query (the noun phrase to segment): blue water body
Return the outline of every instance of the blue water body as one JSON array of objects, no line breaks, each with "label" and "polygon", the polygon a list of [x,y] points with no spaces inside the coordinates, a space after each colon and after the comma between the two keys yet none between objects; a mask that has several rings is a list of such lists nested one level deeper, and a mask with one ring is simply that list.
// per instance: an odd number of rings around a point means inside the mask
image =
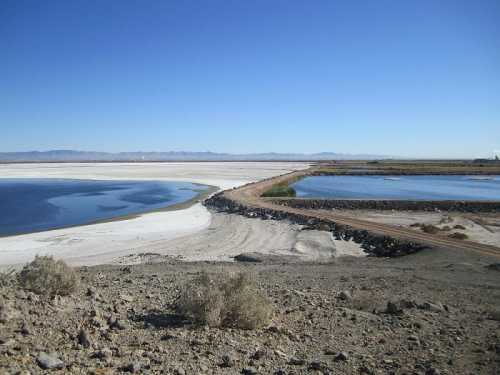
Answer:
[{"label": "blue water body", "polygon": [[57,179],[0,179],[0,235],[9,235],[54,229],[68,226],[86,224],[100,220],[110,219],[131,214],[138,214],[157,209],[164,208],[187,201],[197,196],[200,191],[207,190],[209,186],[180,182],[138,181],[101,181]]},{"label": "blue water body", "polygon": [[500,201],[500,176],[483,177],[467,176],[311,176],[303,179],[291,185],[296,191],[298,197],[309,198],[342,199],[419,200],[449,200],[472,201]]}]

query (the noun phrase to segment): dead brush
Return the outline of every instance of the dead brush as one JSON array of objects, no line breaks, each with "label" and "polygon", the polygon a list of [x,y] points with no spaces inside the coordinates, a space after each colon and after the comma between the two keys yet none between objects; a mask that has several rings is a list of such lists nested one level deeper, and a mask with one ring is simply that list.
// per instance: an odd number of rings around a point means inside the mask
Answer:
[{"label": "dead brush", "polygon": [[32,262],[25,265],[18,275],[18,279],[20,284],[23,288],[31,291],[37,294],[52,296],[58,295],[63,296],[71,294],[75,291],[79,281],[77,273],[62,260],[56,260],[51,256],[36,256]]},{"label": "dead brush", "polygon": [[15,270],[11,268],[12,269],[9,269],[4,271],[0,271],[0,287],[5,287],[11,284],[11,283],[14,279]]},{"label": "dead brush", "polygon": [[212,327],[232,327],[246,329],[254,329],[262,327],[270,323],[274,310],[271,303],[258,289],[254,281],[249,275],[241,273],[234,275],[228,275],[220,273],[210,274],[204,271],[197,277],[185,284],[176,304],[176,309],[178,313],[199,324],[205,324]]}]

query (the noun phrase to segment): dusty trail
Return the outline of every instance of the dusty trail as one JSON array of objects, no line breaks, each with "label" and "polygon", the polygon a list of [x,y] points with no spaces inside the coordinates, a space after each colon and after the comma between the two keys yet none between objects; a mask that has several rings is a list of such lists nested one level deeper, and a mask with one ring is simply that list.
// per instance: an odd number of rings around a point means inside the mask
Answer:
[{"label": "dusty trail", "polygon": [[277,183],[285,183],[294,180],[311,172],[311,170],[303,170],[286,174],[258,182],[249,184],[239,188],[224,192],[225,197],[250,207],[264,208],[326,220],[334,222],[338,224],[346,225],[356,229],[362,229],[374,233],[400,239],[413,241],[427,245],[434,248],[446,248],[476,252],[481,254],[500,258],[500,248],[495,246],[466,241],[452,239],[420,232],[406,228],[402,228],[387,224],[382,224],[350,217],[330,211],[324,210],[315,210],[295,208],[276,204],[272,200],[260,197],[262,193]]}]

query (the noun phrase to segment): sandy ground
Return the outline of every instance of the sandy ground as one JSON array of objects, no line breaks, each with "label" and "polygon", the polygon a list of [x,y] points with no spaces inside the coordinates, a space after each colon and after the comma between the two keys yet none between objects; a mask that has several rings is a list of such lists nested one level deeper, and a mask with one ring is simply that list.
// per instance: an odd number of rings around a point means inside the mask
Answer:
[{"label": "sandy ground", "polygon": [[163,261],[165,256],[186,261],[230,261],[235,256],[242,253],[259,253],[269,255],[292,257],[302,261],[327,260],[333,257],[349,255],[356,256],[362,256],[366,255],[356,243],[335,240],[330,232],[313,230],[302,230],[301,226],[287,223],[283,221],[252,219],[238,215],[213,212],[209,227],[196,233],[150,244],[136,248],[134,253],[115,259],[114,263],[127,264]]},{"label": "sandy ground", "polygon": [[[150,213],[128,220],[102,223],[17,236],[0,238],[0,265],[13,265],[25,263],[38,254],[51,254],[75,265],[91,265],[114,262],[118,258],[143,252],[151,252],[174,256],[182,256],[190,260],[226,260],[244,250],[263,252],[279,251],[292,252],[305,258],[322,257],[335,252],[334,242],[325,232],[318,235],[302,233],[296,228],[285,223],[265,223],[255,219],[244,223],[237,216],[213,218],[206,208],[197,203],[187,209]],[[50,178],[152,180],[185,181],[213,185],[226,190],[246,183],[308,167],[306,163],[290,163],[208,162],[204,163],[116,163],[36,164],[0,165],[0,177],[5,178]],[[348,244],[338,249],[338,254],[351,252]],[[354,246],[353,251],[360,251]]]},{"label": "sandy ground", "polygon": [[[389,211],[357,210],[355,211],[345,210],[337,212],[343,212],[348,216],[357,215],[365,220],[408,228],[417,223],[434,225],[441,229],[448,227],[452,229],[440,231],[439,235],[446,236],[455,232],[467,234],[469,241],[496,246],[500,245],[500,215],[493,213],[468,213],[426,212],[404,211]],[[453,228],[457,225],[464,227],[465,229],[459,229]],[[413,227],[412,228],[418,231],[421,229]]]}]

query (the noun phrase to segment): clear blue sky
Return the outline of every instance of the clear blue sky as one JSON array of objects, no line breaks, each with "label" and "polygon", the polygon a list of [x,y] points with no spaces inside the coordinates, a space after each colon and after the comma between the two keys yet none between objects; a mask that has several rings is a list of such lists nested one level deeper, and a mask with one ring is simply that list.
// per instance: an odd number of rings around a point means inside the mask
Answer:
[{"label": "clear blue sky", "polygon": [[319,152],[370,153],[422,157],[466,157],[489,156],[500,147],[500,0],[459,0],[275,1],[271,0],[87,1],[54,0],[46,1],[1,0],[0,8],[0,151],[71,149],[106,151],[159,151],[178,150],[232,152]]}]

